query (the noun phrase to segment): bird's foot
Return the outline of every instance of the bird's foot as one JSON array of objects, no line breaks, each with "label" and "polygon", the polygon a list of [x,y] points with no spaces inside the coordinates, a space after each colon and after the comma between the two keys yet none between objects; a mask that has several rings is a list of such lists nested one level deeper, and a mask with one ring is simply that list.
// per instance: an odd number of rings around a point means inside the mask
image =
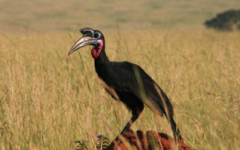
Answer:
[{"label": "bird's foot", "polygon": [[[131,139],[135,139],[136,138],[134,134],[134,131],[131,129],[127,129],[129,130],[122,131],[120,135],[121,136],[122,136],[130,140]],[[120,136],[116,137],[119,138],[119,137]]]}]

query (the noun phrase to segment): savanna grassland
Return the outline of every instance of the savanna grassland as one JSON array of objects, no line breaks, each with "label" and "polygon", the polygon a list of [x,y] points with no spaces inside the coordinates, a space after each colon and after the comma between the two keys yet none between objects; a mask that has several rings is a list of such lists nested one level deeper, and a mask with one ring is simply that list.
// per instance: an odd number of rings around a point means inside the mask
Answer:
[{"label": "savanna grassland", "polygon": [[[207,0],[187,1],[149,1],[113,1],[104,0],[98,3],[92,0],[85,2],[75,0],[68,4],[61,0],[58,3],[38,0],[32,1],[27,0],[14,2],[5,0],[0,0],[0,28],[0,150],[20,149],[43,150],[75,149],[76,145],[74,141],[84,141],[90,149],[95,149],[96,135],[103,134],[113,140],[119,133],[131,116],[123,104],[113,100],[99,84],[94,68],[94,61],[90,54],[90,47],[86,47],[68,57],[67,55],[72,45],[80,36],[78,29],[87,26],[99,29],[104,33],[106,41],[106,52],[110,60],[119,61],[130,61],[140,65],[162,88],[170,98],[174,106],[175,114],[175,119],[187,144],[196,149],[212,150],[239,149],[240,145],[240,32],[217,32],[205,29],[202,24],[205,20],[215,16],[215,13],[231,8],[236,8],[240,6],[239,1],[235,0],[211,2]],[[153,114],[150,109],[146,108],[131,129],[138,130],[152,130],[172,135],[171,129],[165,118],[161,118]]]},{"label": "savanna grassland", "polygon": [[[125,107],[112,99],[99,84],[94,69],[89,47],[82,49],[80,53],[76,52],[71,57],[67,57],[67,53],[73,42],[69,35],[59,34],[50,35],[46,34],[33,34],[29,35],[19,35],[1,36],[0,72],[0,105],[1,111],[0,115],[1,135],[0,141],[1,149],[73,149],[75,140],[87,140],[88,147],[93,147],[97,134],[103,134],[113,140],[131,116]],[[128,60],[138,64],[157,81],[170,97],[175,109],[175,117],[187,144],[197,149],[237,149],[240,145],[240,105],[239,96],[240,52],[239,33],[196,32],[192,33],[183,31],[178,33],[167,31],[155,31],[157,32],[106,33],[107,47],[106,52],[111,60]],[[150,130],[164,132],[171,135],[170,127],[164,118],[157,117],[150,110],[145,109],[139,120],[134,124],[133,129]],[[72,34],[72,39],[77,39],[80,34]]]}]

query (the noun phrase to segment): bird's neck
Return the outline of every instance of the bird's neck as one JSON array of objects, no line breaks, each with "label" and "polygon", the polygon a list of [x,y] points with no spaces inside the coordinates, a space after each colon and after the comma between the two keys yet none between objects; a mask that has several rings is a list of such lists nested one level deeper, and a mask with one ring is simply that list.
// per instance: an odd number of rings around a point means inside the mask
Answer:
[{"label": "bird's neck", "polygon": [[105,52],[104,46],[101,52],[97,58],[95,58],[95,66],[98,65],[99,65],[103,63],[110,61],[109,60]]},{"label": "bird's neck", "polygon": [[103,64],[107,62],[109,62],[109,60],[106,54],[104,49],[103,49],[100,54],[99,57],[98,56],[95,60],[95,70],[99,77],[102,78],[102,70],[101,72],[102,64]]},{"label": "bird's neck", "polygon": [[105,44],[104,40],[99,40],[97,45],[93,47],[91,54],[92,52],[92,57],[94,58],[95,62],[95,69],[99,77],[103,76],[101,74],[101,65],[104,63],[109,62],[109,60],[105,52]]},{"label": "bird's neck", "polygon": [[109,60],[105,52],[105,44],[104,40],[98,40],[98,42],[96,46],[94,46],[91,53],[93,58],[95,59],[95,66],[102,63],[106,62],[110,61]]}]

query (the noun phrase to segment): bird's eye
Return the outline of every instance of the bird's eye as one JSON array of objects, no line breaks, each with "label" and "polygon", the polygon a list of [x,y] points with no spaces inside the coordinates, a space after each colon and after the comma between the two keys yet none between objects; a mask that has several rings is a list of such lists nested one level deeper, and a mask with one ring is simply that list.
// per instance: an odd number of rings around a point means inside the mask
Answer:
[{"label": "bird's eye", "polygon": [[100,38],[101,34],[97,32],[98,33],[94,33],[93,36],[95,38]]}]

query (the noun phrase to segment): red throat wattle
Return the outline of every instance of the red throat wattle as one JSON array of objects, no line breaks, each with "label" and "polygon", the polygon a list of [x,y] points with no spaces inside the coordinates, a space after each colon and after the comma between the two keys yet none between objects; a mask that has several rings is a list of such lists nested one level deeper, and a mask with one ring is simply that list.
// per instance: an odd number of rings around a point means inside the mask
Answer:
[{"label": "red throat wattle", "polygon": [[99,45],[96,50],[94,46],[91,52],[91,54],[94,59],[98,58],[98,57],[100,54],[102,50],[103,45],[103,41],[101,40],[96,41],[98,42]]}]

